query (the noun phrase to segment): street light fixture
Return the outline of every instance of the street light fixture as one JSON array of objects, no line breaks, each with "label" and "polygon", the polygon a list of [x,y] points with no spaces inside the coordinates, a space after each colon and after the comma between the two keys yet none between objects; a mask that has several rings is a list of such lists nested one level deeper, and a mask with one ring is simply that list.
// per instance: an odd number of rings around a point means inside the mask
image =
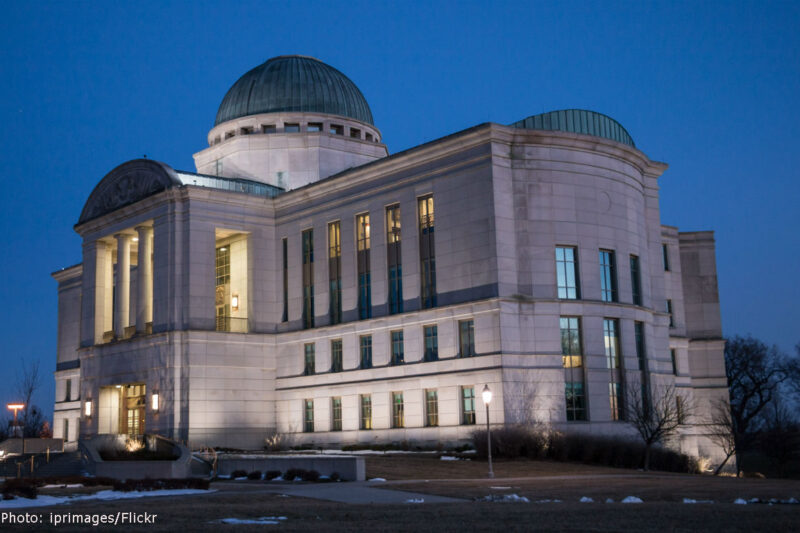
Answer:
[{"label": "street light fixture", "polygon": [[492,463],[491,439],[489,413],[489,408],[492,398],[492,392],[486,384],[482,392],[482,397],[486,407],[487,440],[487,449],[489,470],[488,475],[489,478],[494,478]]},{"label": "street light fixture", "polygon": [[19,430],[17,423],[17,414],[19,410],[23,410],[25,407],[25,405],[21,403],[14,404],[7,404],[7,408],[14,411],[14,420],[13,425],[14,427],[12,436],[16,437],[19,436],[23,436],[18,434]]}]

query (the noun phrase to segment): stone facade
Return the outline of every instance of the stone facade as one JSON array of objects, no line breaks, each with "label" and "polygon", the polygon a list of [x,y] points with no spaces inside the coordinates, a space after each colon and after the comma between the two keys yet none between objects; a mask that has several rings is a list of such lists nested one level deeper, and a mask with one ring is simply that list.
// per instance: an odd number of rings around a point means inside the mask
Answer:
[{"label": "stone facade", "polygon": [[[652,389],[673,384],[682,396],[696,401],[699,410],[681,429],[680,445],[688,452],[714,457],[718,452],[703,435],[703,421],[712,401],[727,398],[712,232],[682,233],[660,222],[657,179],[667,168],[632,146],[594,135],[483,124],[389,157],[376,128],[344,117],[298,112],[240,118],[216,126],[209,135],[210,147],[195,155],[199,174],[175,171],[161,163],[132,161],[111,172],[93,194],[76,229],[84,241],[82,264],[53,274],[59,284],[59,333],[55,433],[59,437],[68,419],[70,436],[147,431],[197,444],[258,449],[272,433],[289,434],[294,441],[318,444],[400,441],[433,443],[461,441],[487,420],[480,393],[486,384],[494,393],[489,416],[493,424],[541,421],[567,431],[631,435],[620,401],[644,380]],[[575,250],[578,298],[560,295],[556,248]],[[564,317],[577,319],[581,365],[565,375],[562,330]],[[137,167],[141,179],[160,185],[121,204],[107,197],[124,193],[125,166]],[[568,415],[565,385],[581,382],[583,413]],[[402,312],[393,313],[390,295],[398,293],[389,268],[401,262]],[[368,293],[365,275],[362,228],[356,227],[357,216],[369,214]],[[426,307],[426,262],[435,257],[435,305]],[[434,230],[423,230],[420,199],[432,198]],[[340,230],[338,268],[330,261],[330,223]],[[300,131],[257,131],[261,124],[301,124]],[[603,281],[602,250],[613,260],[611,285]],[[399,206],[399,230],[387,226],[387,207]],[[360,139],[332,128],[330,124],[359,129]],[[391,359],[402,337],[402,365]],[[323,124],[321,131],[308,131],[306,124]],[[608,327],[616,332],[609,348]]]}]

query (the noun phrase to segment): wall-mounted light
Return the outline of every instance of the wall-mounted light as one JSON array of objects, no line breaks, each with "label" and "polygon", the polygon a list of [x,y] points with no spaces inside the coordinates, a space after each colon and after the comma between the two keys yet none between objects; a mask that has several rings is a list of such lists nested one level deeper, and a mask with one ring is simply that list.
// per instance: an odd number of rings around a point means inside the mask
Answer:
[{"label": "wall-mounted light", "polygon": [[159,411],[159,393],[156,392],[152,394],[151,401],[151,406],[153,411],[155,412]]},{"label": "wall-mounted light", "polygon": [[92,401],[93,400],[89,399],[85,401],[84,406],[84,413],[87,418],[90,418],[92,415]]},{"label": "wall-mounted light", "polygon": [[239,298],[238,294],[233,294],[231,300],[231,306],[234,311],[238,310],[239,306]]}]

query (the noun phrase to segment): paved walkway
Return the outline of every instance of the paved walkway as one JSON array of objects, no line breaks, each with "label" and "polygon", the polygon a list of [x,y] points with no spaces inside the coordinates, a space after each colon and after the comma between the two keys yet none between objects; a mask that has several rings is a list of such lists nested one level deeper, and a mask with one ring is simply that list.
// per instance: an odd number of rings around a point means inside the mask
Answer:
[{"label": "paved walkway", "polygon": [[[371,504],[434,503],[452,503],[466,501],[462,499],[396,490],[377,488],[386,484],[381,482],[348,482],[346,483],[334,483],[290,484],[284,483],[248,485],[248,489],[263,492],[353,504]],[[241,487],[235,487],[233,483],[224,483],[226,490],[235,490]],[[222,488],[220,483],[215,483],[215,488]]]}]

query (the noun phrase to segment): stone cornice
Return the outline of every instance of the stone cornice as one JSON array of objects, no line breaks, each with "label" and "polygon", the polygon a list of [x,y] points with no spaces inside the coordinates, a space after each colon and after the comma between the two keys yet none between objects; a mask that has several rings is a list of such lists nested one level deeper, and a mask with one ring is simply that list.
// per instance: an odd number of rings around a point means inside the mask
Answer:
[{"label": "stone cornice", "polygon": [[81,263],[68,267],[63,268],[57,271],[51,273],[51,275],[57,282],[61,283],[72,279],[78,277],[82,275],[82,263]]}]

